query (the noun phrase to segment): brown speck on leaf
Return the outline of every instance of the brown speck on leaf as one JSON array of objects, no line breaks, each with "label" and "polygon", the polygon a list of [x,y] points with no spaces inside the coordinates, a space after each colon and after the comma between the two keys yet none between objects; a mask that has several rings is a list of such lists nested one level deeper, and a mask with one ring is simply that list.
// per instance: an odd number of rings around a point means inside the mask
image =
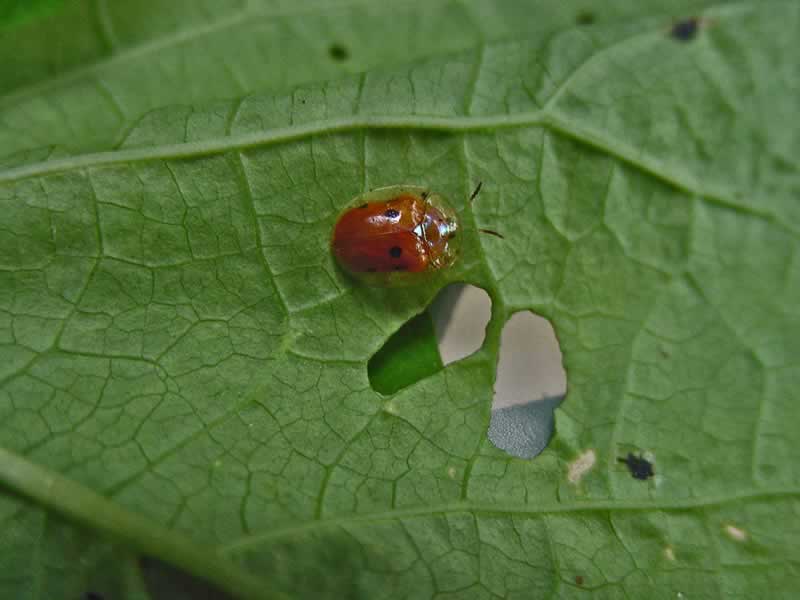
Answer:
[{"label": "brown speck on leaf", "polygon": [[686,43],[694,40],[702,29],[711,24],[711,20],[697,17],[691,17],[675,22],[670,29],[669,34],[675,41]]},{"label": "brown speck on leaf", "polygon": [[349,58],[349,52],[347,48],[341,44],[335,43],[329,47],[329,54],[331,58],[335,61],[339,62],[343,62]]}]

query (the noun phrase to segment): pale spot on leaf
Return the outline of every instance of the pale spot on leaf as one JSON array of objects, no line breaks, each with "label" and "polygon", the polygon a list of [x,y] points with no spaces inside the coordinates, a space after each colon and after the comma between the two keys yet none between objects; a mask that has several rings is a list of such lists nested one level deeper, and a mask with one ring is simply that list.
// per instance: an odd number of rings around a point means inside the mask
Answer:
[{"label": "pale spot on leaf", "polygon": [[570,463],[567,477],[569,482],[577,485],[584,476],[596,463],[596,453],[592,448],[583,453],[574,461]]},{"label": "pale spot on leaf", "polygon": [[724,529],[730,538],[736,541],[742,542],[746,540],[748,536],[747,532],[731,524],[727,524]]}]

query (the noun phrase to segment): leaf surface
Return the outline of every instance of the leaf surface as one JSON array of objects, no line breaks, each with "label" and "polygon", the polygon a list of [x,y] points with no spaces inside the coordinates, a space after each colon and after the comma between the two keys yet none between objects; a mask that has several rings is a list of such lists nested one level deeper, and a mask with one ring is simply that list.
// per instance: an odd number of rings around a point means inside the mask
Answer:
[{"label": "leaf surface", "polygon": [[[596,26],[538,30],[395,66],[365,65],[363,74],[204,106],[190,102],[146,112],[115,146],[92,152],[17,152],[0,172],[0,351],[1,481],[9,492],[0,505],[0,555],[0,592],[13,598],[72,597],[92,584],[124,598],[148,597],[130,555],[140,551],[202,577],[241,597],[487,598],[500,597],[792,597],[798,549],[797,351],[799,271],[797,256],[799,135],[792,124],[799,98],[796,34],[800,10],[793,2],[723,4],[704,13],[694,39],[676,40],[664,16],[620,18]],[[327,244],[336,214],[364,189],[396,183],[428,184],[455,201],[464,221],[464,260],[427,286],[392,291],[355,286],[335,269]],[[530,309],[552,320],[563,351],[569,386],[550,449],[532,461],[511,458],[488,443],[486,436],[500,329],[512,312]],[[495,306],[485,345],[478,353],[386,398],[370,388],[366,362],[405,321],[425,308],[443,285],[463,280],[489,290]],[[656,477],[640,482],[617,459],[640,452],[652,460]],[[78,566],[66,560],[76,539],[90,556]],[[476,181],[485,183],[474,206],[465,202]],[[500,231],[504,240],[477,234],[478,227]]]}]

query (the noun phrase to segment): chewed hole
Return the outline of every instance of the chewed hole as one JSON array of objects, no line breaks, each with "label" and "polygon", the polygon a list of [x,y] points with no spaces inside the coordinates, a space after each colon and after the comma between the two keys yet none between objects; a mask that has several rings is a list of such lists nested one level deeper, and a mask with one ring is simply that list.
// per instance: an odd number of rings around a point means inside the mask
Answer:
[{"label": "chewed hole", "polygon": [[373,390],[385,395],[392,394],[438,372],[445,366],[477,351],[484,342],[485,330],[491,315],[491,300],[486,292],[477,287],[458,284],[454,284],[442,289],[426,311],[412,318],[393,334],[368,362],[368,377]]},{"label": "chewed hole", "polygon": [[488,435],[495,446],[514,456],[527,459],[535,457],[545,448],[553,432],[554,410],[561,402],[566,392],[566,375],[563,368],[560,348],[552,326],[549,321],[528,311],[514,314],[505,325],[501,335],[501,341],[491,420]]},{"label": "chewed hole", "polygon": [[420,380],[430,376],[441,370],[443,366],[437,349],[433,325],[430,314],[426,311],[414,317],[406,323],[388,339],[382,348],[371,357],[368,363],[368,375],[371,386],[377,392],[387,395],[392,394]]},{"label": "chewed hole", "polygon": [[452,284],[441,291],[430,307],[437,338],[438,348],[443,364],[447,365],[473,354],[483,345],[487,326],[490,320],[492,303],[490,297],[483,289],[467,284]]}]

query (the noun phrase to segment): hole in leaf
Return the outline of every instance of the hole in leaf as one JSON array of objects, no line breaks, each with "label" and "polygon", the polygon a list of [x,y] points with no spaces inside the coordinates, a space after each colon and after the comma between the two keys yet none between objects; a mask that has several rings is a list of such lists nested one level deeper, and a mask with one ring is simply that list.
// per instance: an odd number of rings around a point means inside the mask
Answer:
[{"label": "hole in leaf", "polygon": [[329,54],[332,59],[338,62],[343,62],[349,58],[349,52],[347,48],[343,45],[338,43],[333,43],[329,48]]},{"label": "hole in leaf", "polygon": [[432,319],[428,312],[423,312],[404,324],[368,362],[368,375],[372,388],[382,394],[389,395],[422,379],[430,376],[441,370],[443,366],[437,348]]},{"label": "hole in leaf", "polygon": [[566,375],[562,365],[560,348],[550,321],[527,311],[514,314],[505,325],[502,333],[491,420],[488,433],[489,438],[495,446],[514,456],[529,459],[539,454],[546,446],[553,432],[554,409],[561,403],[566,391]]},{"label": "hole in leaf", "polygon": [[439,352],[444,366],[460,360],[474,353],[483,345],[487,326],[491,318],[491,299],[483,289],[467,284],[451,284],[442,290],[430,307],[436,332]]},{"label": "hole in leaf", "polygon": [[414,317],[402,326],[368,362],[368,376],[373,389],[385,395],[392,394],[438,372],[446,365],[470,355],[482,346],[485,335],[485,329],[491,315],[491,300],[486,292],[477,287],[453,283],[442,290],[426,311]]}]

